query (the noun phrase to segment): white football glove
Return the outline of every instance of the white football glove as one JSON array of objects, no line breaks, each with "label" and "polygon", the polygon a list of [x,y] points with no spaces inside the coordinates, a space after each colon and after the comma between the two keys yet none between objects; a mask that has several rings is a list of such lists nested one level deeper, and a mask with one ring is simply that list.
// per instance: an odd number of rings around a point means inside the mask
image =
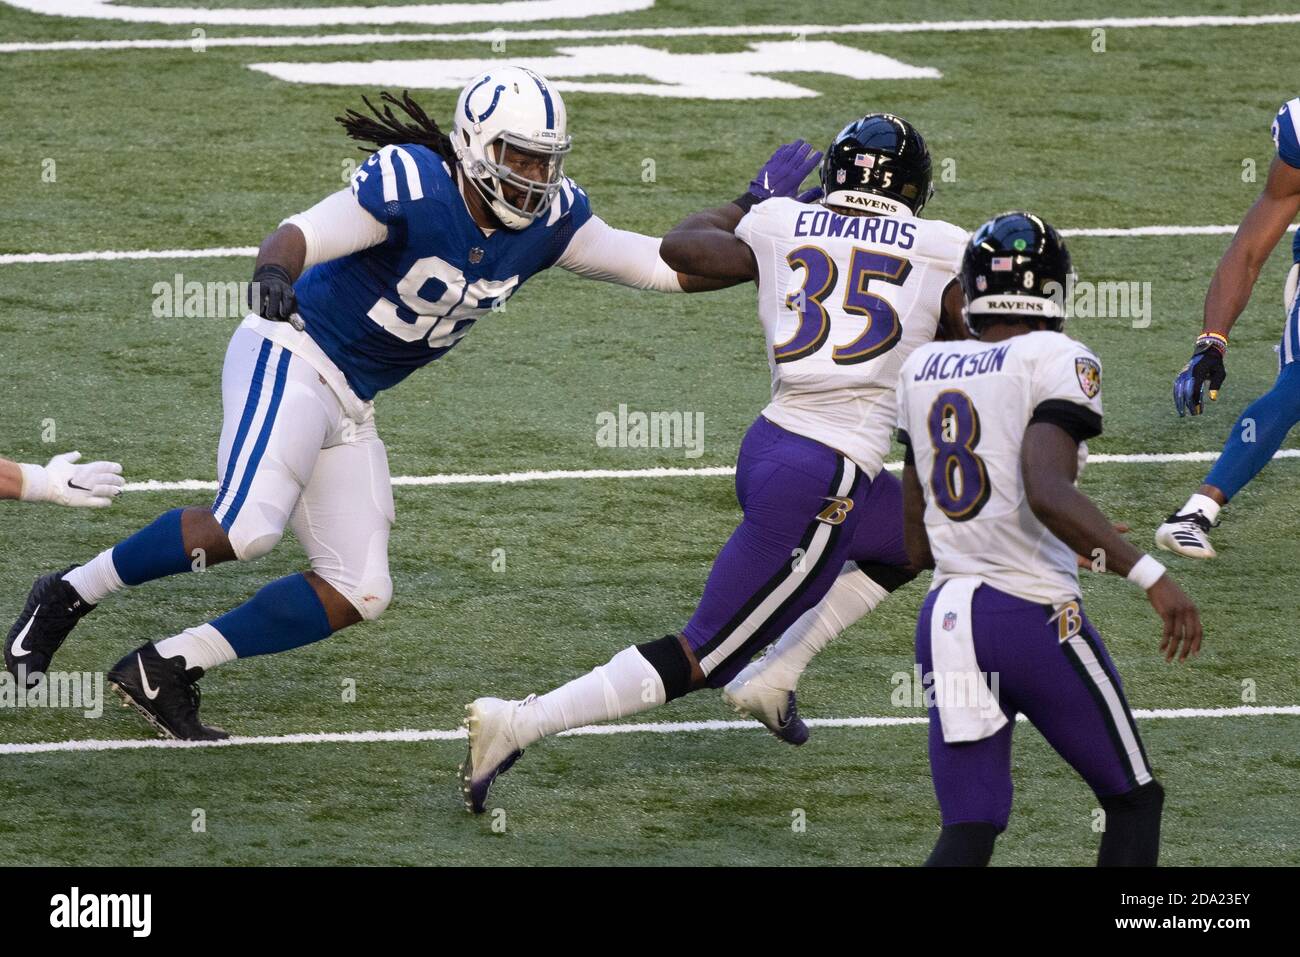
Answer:
[{"label": "white football glove", "polygon": [[54,456],[44,467],[31,464],[20,464],[24,479],[21,497],[23,501],[45,501],[75,507],[107,507],[121,491],[124,481],[121,475],[122,467],[119,463],[99,461],[76,465],[81,453],[75,451]]}]

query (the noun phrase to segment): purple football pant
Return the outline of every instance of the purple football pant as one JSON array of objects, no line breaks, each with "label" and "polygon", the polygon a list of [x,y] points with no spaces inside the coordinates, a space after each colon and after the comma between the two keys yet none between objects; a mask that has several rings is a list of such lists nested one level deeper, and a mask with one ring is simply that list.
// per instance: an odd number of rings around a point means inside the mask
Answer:
[{"label": "purple football pant", "polygon": [[[984,584],[977,588],[972,599],[971,625],[979,671],[999,676],[997,692],[1002,711],[1011,720],[996,734],[980,741],[945,744],[937,708],[929,707],[929,751],[933,781],[945,826],[965,822],[986,822],[1005,829],[1012,805],[1011,744],[1016,715],[1023,713],[1062,757],[1081,775],[1099,798],[1126,793],[1152,780],[1152,774],[1117,671],[1098,633],[1077,603],[1071,603],[1070,612],[1054,621],[1051,606],[1032,603]],[[931,673],[931,612],[938,592],[932,590],[921,607],[916,633],[916,656],[923,676]]]},{"label": "purple football pant", "polygon": [[[760,416],[743,439],[737,465],[736,492],[745,516],[715,560],[698,607],[683,631],[712,688],[724,686],[757,653],[821,600],[847,561],[884,566],[904,566],[907,561],[903,543],[900,481],[883,471],[872,480],[851,460],[818,441],[784,430]],[[900,568],[891,573],[895,585],[912,577]]]}]

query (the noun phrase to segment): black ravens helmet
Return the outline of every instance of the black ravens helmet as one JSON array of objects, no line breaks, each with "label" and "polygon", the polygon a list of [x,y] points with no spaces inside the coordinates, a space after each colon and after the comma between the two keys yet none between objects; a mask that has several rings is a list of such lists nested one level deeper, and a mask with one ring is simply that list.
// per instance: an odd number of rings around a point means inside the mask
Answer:
[{"label": "black ravens helmet", "polygon": [[820,172],[825,204],[882,213],[896,212],[899,203],[918,215],[933,193],[930,155],[924,140],[912,125],[891,113],[872,113],[846,126],[836,137],[825,153]]},{"label": "black ravens helmet", "polygon": [[1065,318],[1065,298],[1072,271],[1071,258],[1058,232],[1039,217],[1029,212],[1013,211],[996,216],[977,229],[970,240],[963,258],[960,279],[966,298],[966,323],[977,336],[982,327],[992,322],[1043,322],[1050,330],[1061,331]]}]

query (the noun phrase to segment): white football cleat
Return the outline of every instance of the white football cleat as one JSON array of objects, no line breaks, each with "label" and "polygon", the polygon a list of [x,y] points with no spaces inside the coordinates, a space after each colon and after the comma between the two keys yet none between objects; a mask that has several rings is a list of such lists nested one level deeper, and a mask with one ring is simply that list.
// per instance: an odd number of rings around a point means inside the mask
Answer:
[{"label": "white football cleat", "polygon": [[484,813],[488,791],[496,777],[510,768],[524,751],[518,747],[513,727],[513,718],[518,708],[534,698],[530,696],[522,701],[513,701],[490,697],[479,698],[466,706],[467,716],[464,723],[468,731],[468,752],[465,762],[460,766],[459,774],[466,810],[475,814]]},{"label": "white football cleat", "polygon": [[806,724],[798,715],[796,695],[793,690],[774,687],[762,678],[760,659],[751,663],[724,687],[722,695],[724,701],[736,711],[754,718],[759,721],[781,740],[797,746],[808,741],[809,730]]},{"label": "white football cleat", "polygon": [[1189,558],[1204,559],[1213,558],[1217,555],[1208,538],[1208,531],[1214,526],[1204,515],[1198,512],[1171,515],[1160,525],[1155,534],[1155,541],[1160,548]]}]

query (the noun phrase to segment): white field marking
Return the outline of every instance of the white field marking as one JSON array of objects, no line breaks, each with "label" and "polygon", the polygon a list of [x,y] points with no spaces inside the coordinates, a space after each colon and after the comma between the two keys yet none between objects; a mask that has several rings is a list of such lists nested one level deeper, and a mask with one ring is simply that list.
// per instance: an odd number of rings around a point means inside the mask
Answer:
[{"label": "white field marking", "polygon": [[[404,743],[463,740],[467,731],[459,728],[452,730],[413,730],[324,733],[303,733],[275,736],[236,736],[220,741],[183,741],[156,739],[99,739],[0,744],[0,754],[18,754],[158,749],[216,748],[249,745],[321,744],[340,743]],[[612,735],[634,733],[666,734],[759,729],[763,726],[755,721],[731,720],[706,720],[702,721],[617,724],[582,727],[565,732],[558,736]],[[1136,719],[1181,719],[1300,715],[1300,706],[1237,706],[1223,708],[1138,709],[1133,712]],[[926,724],[926,716],[891,717],[863,716],[859,717],[807,719],[809,726],[825,728],[868,728]]]},{"label": "white field marking", "polygon": [[[634,44],[560,46],[550,55],[513,58],[512,63],[543,75],[558,91],[651,96],[666,98],[717,100],[788,99],[818,97],[819,92],[767,75],[775,73],[828,73],[857,81],[942,78],[938,69],[915,66],[875,52],[834,42],[804,40],[750,41],[747,50],[728,52],[680,53]],[[414,89],[458,90],[483,70],[482,58],[454,59],[395,59],[364,61],[286,62],[249,63],[248,68],[291,83]],[[645,77],[651,82],[599,79]]]},{"label": "white field marking", "polygon": [[153,23],[283,26],[347,25],[375,25],[409,23],[441,25],[490,21],[508,23],[555,19],[580,18],[644,10],[653,6],[654,0],[504,0],[489,5],[470,3],[436,3],[363,6],[300,6],[289,8],[251,8],[213,9],[206,7],[156,7],[118,4],[110,0],[5,0],[12,6],[51,16]]},{"label": "white field marking", "polygon": [[[735,474],[735,466],[712,466],[708,467],[660,467],[637,469],[532,470],[515,472],[474,474],[468,473],[435,474],[424,476],[393,476],[392,486],[502,485],[564,480],[647,479],[689,477],[729,477]],[[1220,452],[1188,452],[1184,453],[1101,453],[1090,455],[1086,464],[1149,464],[1215,461]],[[193,491],[216,491],[217,481],[191,479],[175,481],[150,480],[125,483],[123,490],[129,492]],[[1275,454],[1274,459],[1300,458],[1300,449],[1282,449]],[[901,471],[903,462],[886,462],[884,468],[890,471]]]},{"label": "white field marking", "polygon": [[[585,29],[497,30],[473,32],[421,33],[355,33],[297,36],[206,37],[201,41],[204,47],[373,46],[378,44],[525,41],[695,37],[799,36],[873,34],[943,33],[1105,28],[1120,29],[1157,28],[1167,29],[1249,27],[1300,23],[1300,13],[1241,16],[1192,16],[1076,19],[1070,20],[983,20],[845,24],[835,25],[797,24],[732,25],[722,26]],[[0,53],[148,49],[192,49],[198,41],[191,38],[86,41],[0,42]]]},{"label": "white field marking", "polygon": [[[57,253],[16,253],[0,254],[0,265],[10,265],[129,260],[226,258],[253,257],[259,251],[257,246],[217,247],[193,249],[143,250],[109,250]],[[1061,229],[1063,237],[1096,237],[1103,238],[1229,235],[1236,233],[1237,225],[1155,225],[1134,227],[1105,227]],[[1300,224],[1292,224],[1286,231],[1294,233]]]}]

